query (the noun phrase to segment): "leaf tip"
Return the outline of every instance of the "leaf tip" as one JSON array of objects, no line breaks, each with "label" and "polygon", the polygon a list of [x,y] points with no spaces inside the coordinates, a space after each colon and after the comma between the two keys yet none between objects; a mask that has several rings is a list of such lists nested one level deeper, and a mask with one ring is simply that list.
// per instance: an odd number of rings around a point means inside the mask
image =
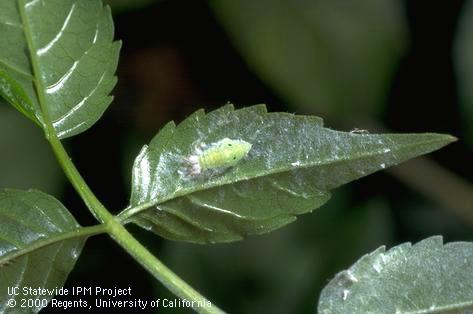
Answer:
[{"label": "leaf tip", "polygon": [[457,141],[460,140],[456,137],[451,135],[445,135],[445,138],[448,143],[452,143]]}]

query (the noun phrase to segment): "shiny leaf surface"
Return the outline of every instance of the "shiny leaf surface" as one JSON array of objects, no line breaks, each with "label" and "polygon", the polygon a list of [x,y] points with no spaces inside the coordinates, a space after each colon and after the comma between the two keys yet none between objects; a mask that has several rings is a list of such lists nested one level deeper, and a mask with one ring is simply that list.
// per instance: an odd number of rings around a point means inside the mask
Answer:
[{"label": "shiny leaf surface", "polygon": [[[235,241],[248,234],[258,234],[271,231],[295,220],[295,216],[318,208],[330,198],[330,190],[348,182],[403,161],[439,148],[454,140],[452,136],[437,134],[361,134],[335,131],[324,127],[321,119],[313,116],[298,116],[286,113],[267,113],[264,104],[237,110],[228,105],[207,114],[199,110],[176,127],[172,122],[166,125],[151,142],[149,146],[145,146],[134,162],[131,205],[122,215],[130,220],[167,238],[201,243]],[[196,154],[196,146],[218,142],[225,137],[243,140],[253,144],[248,156],[234,167],[221,171],[207,171],[195,177],[185,175],[186,164],[190,156]]]},{"label": "shiny leaf surface", "polygon": [[115,70],[117,65],[120,43],[113,41],[113,25],[109,8],[103,8],[101,1],[97,0],[82,1],[78,0],[5,0],[0,2],[0,89],[0,95],[16,108],[40,125],[44,125],[44,113],[46,109],[55,131],[60,138],[72,136],[82,132],[90,127],[99,119],[113,98],[109,94],[116,83]]},{"label": "shiny leaf surface", "polygon": [[[2,190],[0,194],[0,301],[0,313],[16,313],[25,312],[25,308],[21,308],[21,299],[32,300],[34,307],[28,307],[28,313],[36,313],[45,305],[40,303],[42,299],[50,300],[53,295],[28,295],[24,293],[23,288],[31,288],[35,289],[39,287],[52,290],[62,286],[78,258],[84,243],[84,238],[76,237],[60,239],[67,232],[71,232],[80,227],[70,214],[59,201],[48,195],[38,191]],[[10,308],[8,303],[3,301],[10,299],[15,299],[17,306]],[[7,293],[13,289],[17,289],[18,295],[12,296]],[[39,302],[34,302],[36,298]]]},{"label": "shiny leaf surface", "polygon": [[340,272],[323,290],[319,301],[318,312],[322,314],[343,313],[472,313],[473,306],[473,244],[469,242],[454,242],[443,245],[442,238],[438,236],[426,239],[412,246],[408,243],[397,246],[387,251],[382,247],[358,260],[350,269]]}]

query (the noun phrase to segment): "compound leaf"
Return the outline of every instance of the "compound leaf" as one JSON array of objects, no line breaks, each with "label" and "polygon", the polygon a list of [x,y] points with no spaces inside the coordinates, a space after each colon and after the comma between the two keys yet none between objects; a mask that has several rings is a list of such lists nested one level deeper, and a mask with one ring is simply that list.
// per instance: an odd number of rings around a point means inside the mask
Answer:
[{"label": "compound leaf", "polygon": [[[52,290],[63,285],[78,258],[85,240],[83,236],[65,237],[66,232],[73,232],[80,227],[73,217],[61,203],[52,197],[39,191],[1,190],[0,195],[0,301],[0,313],[18,313],[21,309],[21,299],[32,300],[33,307],[28,307],[28,312],[38,312],[46,305],[40,300],[50,300],[54,295],[30,295],[24,294],[24,288],[31,288],[35,289],[39,287]],[[12,304],[5,301],[12,300],[16,301],[16,306],[10,308]],[[17,291],[19,295],[11,295],[13,291]],[[35,298],[39,302],[34,302]]]},{"label": "compound leaf", "polygon": [[324,288],[321,294],[317,311],[322,314],[341,313],[411,313],[471,313],[473,309],[473,274],[471,270],[473,266],[473,242],[454,242],[443,245],[442,237],[436,236],[424,240],[413,246],[409,243],[397,246],[386,252],[384,246],[361,258],[349,269],[341,272]]},{"label": "compound leaf", "polygon": [[[454,140],[452,136],[437,134],[362,134],[335,131],[324,127],[321,119],[313,116],[298,116],[286,113],[267,113],[265,106],[261,105],[234,110],[232,105],[228,105],[205,115],[201,109],[177,126],[172,122],[166,125],[151,142],[149,146],[145,146],[135,161],[133,173],[131,204],[121,215],[123,220],[132,221],[167,238],[201,243],[235,241],[248,234],[259,234],[271,231],[295,220],[295,216],[318,208],[330,198],[330,190],[348,182],[422,154],[435,150]],[[188,157],[195,154],[195,145],[215,143],[225,137],[244,140],[252,144],[249,154],[234,167],[221,171],[204,171],[196,177],[186,175],[185,171]]]},{"label": "compound leaf", "polygon": [[0,34],[2,39],[0,43],[0,95],[21,112],[34,121],[46,128],[44,117],[46,113],[58,136],[64,138],[78,134],[89,128],[99,119],[113,98],[108,95],[116,83],[115,71],[117,65],[120,42],[113,42],[113,25],[109,8],[104,8],[100,0],[1,0],[0,5]]}]

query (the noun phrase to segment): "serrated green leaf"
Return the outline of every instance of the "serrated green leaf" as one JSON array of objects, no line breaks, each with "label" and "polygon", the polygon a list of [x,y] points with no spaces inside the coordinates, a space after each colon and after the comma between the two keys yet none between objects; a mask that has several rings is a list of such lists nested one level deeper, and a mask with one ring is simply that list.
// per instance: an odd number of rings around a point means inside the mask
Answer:
[{"label": "serrated green leaf", "polygon": [[109,94],[116,83],[115,71],[117,65],[120,42],[113,42],[113,25],[109,8],[104,8],[100,0],[2,0],[0,6],[0,93],[6,100],[23,113],[44,127],[44,115],[46,110],[56,133],[61,138],[69,137],[85,131],[98,120],[111,102],[112,98]]},{"label": "serrated green leaf", "polygon": [[309,1],[274,1],[270,0],[250,1],[212,0],[210,4],[220,22],[252,69],[290,104],[307,112],[317,111],[327,117],[347,120],[358,114],[372,115],[383,111],[381,105],[385,102],[391,79],[404,50],[406,39],[406,28],[402,5],[397,0],[365,0],[353,2],[341,0]]},{"label": "serrated green leaf", "polygon": [[381,247],[370,254],[364,256],[348,270],[339,273],[324,289],[321,294],[318,307],[318,313],[397,313],[401,314],[428,313],[473,313],[473,274],[471,270],[473,266],[473,242],[454,242],[443,245],[442,237],[436,236],[424,240],[413,246],[409,243],[405,243],[385,252],[385,247]]},{"label": "serrated green leaf", "polygon": [[[23,289],[35,288],[39,287],[52,290],[62,286],[78,258],[83,246],[85,238],[79,237],[71,237],[60,240],[61,236],[80,227],[73,217],[61,203],[52,197],[39,191],[1,190],[0,195],[0,301],[0,313],[15,313],[24,312],[25,308],[21,308],[21,299],[35,300],[52,299],[52,295],[25,295]],[[35,307],[28,307],[28,313],[37,313],[45,304],[33,303]],[[10,308],[7,303],[8,299],[15,299],[17,306]],[[16,296],[8,295],[13,289],[19,289]]]},{"label": "serrated green leaf", "polygon": [[[414,157],[440,148],[453,140],[452,136],[436,134],[359,134],[335,131],[324,127],[321,118],[309,116],[298,116],[286,113],[267,113],[265,106],[261,105],[234,110],[232,105],[228,105],[207,114],[200,109],[176,127],[172,122],[165,126],[151,142],[149,146],[145,146],[135,161],[133,175],[131,205],[121,216],[167,238],[201,243],[206,242],[220,242],[237,240],[248,234],[258,234],[268,232],[293,221],[295,216],[318,208],[330,198],[330,190],[348,182]],[[253,145],[247,157],[234,167],[218,173],[204,172],[195,178],[184,175],[188,157],[195,154],[195,146],[201,143],[214,143],[226,137],[245,140]]]}]

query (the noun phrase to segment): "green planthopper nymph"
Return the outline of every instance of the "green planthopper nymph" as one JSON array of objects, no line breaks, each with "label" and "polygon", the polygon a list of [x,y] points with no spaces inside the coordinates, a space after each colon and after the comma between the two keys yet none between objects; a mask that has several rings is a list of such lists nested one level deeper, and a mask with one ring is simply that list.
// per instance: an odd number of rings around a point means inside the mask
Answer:
[{"label": "green planthopper nymph", "polygon": [[209,145],[202,144],[197,147],[195,153],[187,158],[185,159],[189,164],[188,174],[192,176],[197,176],[207,170],[216,169],[222,169],[235,166],[239,162],[246,157],[252,146],[252,144],[240,139],[234,139],[225,138]]}]

